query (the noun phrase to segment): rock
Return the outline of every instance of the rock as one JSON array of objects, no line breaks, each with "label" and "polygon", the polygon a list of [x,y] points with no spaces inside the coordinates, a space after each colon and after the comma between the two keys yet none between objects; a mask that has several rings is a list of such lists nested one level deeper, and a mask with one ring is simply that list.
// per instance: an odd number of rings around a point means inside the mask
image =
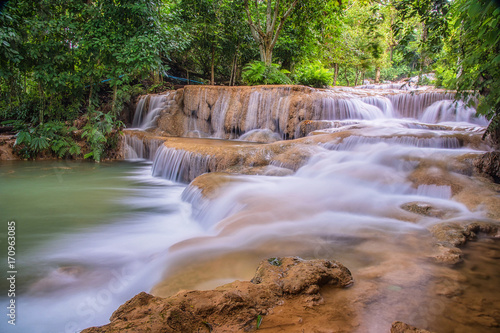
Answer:
[{"label": "rock", "polygon": [[422,329],[420,329],[402,322],[398,321],[397,321],[392,324],[392,326],[390,332],[393,333],[430,333],[432,332]]},{"label": "rock", "polygon": [[264,143],[270,143],[278,141],[282,140],[281,139],[279,135],[269,129],[255,129],[257,130],[252,130],[246,133],[239,138],[241,140],[253,142]]},{"label": "rock", "polygon": [[496,183],[500,183],[500,152],[497,151],[493,152],[489,152],[477,158],[474,162],[475,167],[477,172],[490,176]]},{"label": "rock", "polygon": [[499,223],[489,222],[478,221],[474,222],[461,222],[449,222],[437,224],[431,227],[430,230],[434,237],[442,244],[446,246],[463,246],[469,240],[475,239],[478,233],[482,233],[496,237],[500,237],[499,231],[500,227]]},{"label": "rock", "polygon": [[311,289],[307,290],[312,286],[318,286],[312,288],[319,291],[319,287],[327,284],[339,287],[349,287],[353,282],[352,275],[348,269],[338,262],[326,260],[304,260],[297,257],[286,257],[284,258],[272,258],[266,261],[261,262],[254,277],[251,281],[257,284],[266,284],[271,286],[278,285],[283,292],[289,294],[298,294],[308,290],[307,294],[312,294]]},{"label": "rock", "polygon": [[438,240],[437,249],[438,254],[434,255],[433,258],[437,263],[456,264],[462,262],[462,251],[457,247],[464,246],[468,240],[476,239],[477,234],[481,233],[495,237],[500,237],[500,224],[492,222],[477,221],[473,222],[446,222],[433,225],[429,229],[430,233]]},{"label": "rock", "polygon": [[142,292],[131,299],[117,309],[110,318],[111,323],[100,327],[94,327],[81,331],[85,333],[120,332],[232,332],[256,330],[257,315],[263,315],[273,313],[273,307],[283,304],[284,298],[302,297],[308,307],[322,303],[322,298],[319,293],[321,286],[328,285],[339,287],[349,287],[353,282],[352,276],[348,269],[338,262],[327,260],[305,260],[295,257],[285,257],[283,258],[272,258],[261,262],[252,281],[237,281],[208,291],[182,291],[168,298],[161,298]]},{"label": "rock", "polygon": [[420,215],[439,218],[443,218],[445,216],[449,213],[447,210],[438,208],[431,205],[431,204],[424,202],[410,202],[402,205],[401,208],[412,213],[414,213]]},{"label": "rock", "polygon": [[14,154],[13,149],[16,140],[15,136],[9,135],[0,135],[0,161],[3,160],[14,160],[19,158]]}]

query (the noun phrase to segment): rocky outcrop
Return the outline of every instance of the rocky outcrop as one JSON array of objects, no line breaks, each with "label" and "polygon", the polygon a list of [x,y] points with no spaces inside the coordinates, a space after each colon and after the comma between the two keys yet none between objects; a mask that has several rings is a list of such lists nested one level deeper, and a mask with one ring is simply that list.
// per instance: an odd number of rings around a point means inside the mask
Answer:
[{"label": "rocky outcrop", "polygon": [[433,258],[437,262],[449,264],[455,264],[463,261],[462,252],[460,248],[465,245],[468,241],[476,239],[480,233],[496,238],[500,238],[500,224],[495,222],[475,221],[477,222],[447,222],[434,225],[429,229],[431,233],[438,242],[437,247],[438,254]]},{"label": "rocky outcrop", "polygon": [[496,183],[500,183],[500,152],[496,151],[497,152],[489,152],[477,158],[474,162],[475,167],[478,172],[486,175],[491,177]]},{"label": "rocky outcrop", "polygon": [[124,332],[242,332],[256,329],[263,317],[274,307],[285,301],[297,300],[310,305],[318,304],[322,298],[319,292],[323,286],[330,285],[341,288],[349,287],[354,282],[350,271],[340,263],[328,260],[305,260],[295,257],[286,257],[282,258],[271,258],[261,262],[252,281],[237,281],[208,291],[182,291],[169,298],[156,297],[143,292],[128,301],[112,314],[110,319],[111,323],[101,327],[94,327],[81,331],[87,333]]},{"label": "rocky outcrop", "polygon": [[192,137],[214,137],[222,139],[237,139],[242,135],[256,129],[268,130],[284,139],[292,139],[305,136],[315,129],[329,128],[328,121],[351,119],[366,119],[383,118],[397,113],[405,117],[418,117],[424,108],[437,101],[453,98],[453,94],[438,90],[411,92],[403,91],[379,90],[375,93],[366,89],[315,89],[303,86],[243,86],[233,87],[211,86],[187,86],[174,92],[169,91],[165,94],[166,104],[157,121],[158,128],[154,130],[156,135]]},{"label": "rocky outcrop", "polygon": [[14,136],[10,135],[0,135],[0,160],[14,160],[19,159],[13,152],[13,146],[16,140]]},{"label": "rocky outcrop", "polygon": [[422,329],[420,329],[402,322],[398,321],[397,321],[393,323],[391,328],[390,333],[430,333],[432,332]]}]

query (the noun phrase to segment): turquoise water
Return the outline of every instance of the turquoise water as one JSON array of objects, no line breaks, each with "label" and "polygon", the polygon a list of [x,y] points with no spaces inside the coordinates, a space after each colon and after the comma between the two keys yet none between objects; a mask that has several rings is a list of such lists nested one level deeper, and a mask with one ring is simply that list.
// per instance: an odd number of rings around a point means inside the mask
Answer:
[{"label": "turquoise water", "polygon": [[[202,233],[201,227],[190,219],[190,206],[181,201],[180,196],[185,186],[150,176],[150,164],[141,162],[118,162],[97,164],[86,162],[62,161],[16,161],[0,163],[0,216],[1,262],[1,308],[5,309],[0,324],[0,332],[75,332],[92,325],[105,324],[113,311],[122,303],[140,291],[147,291],[162,277],[162,259],[171,244]],[[7,324],[7,291],[10,287],[7,278],[7,224],[10,220],[16,222],[16,326]]]}]

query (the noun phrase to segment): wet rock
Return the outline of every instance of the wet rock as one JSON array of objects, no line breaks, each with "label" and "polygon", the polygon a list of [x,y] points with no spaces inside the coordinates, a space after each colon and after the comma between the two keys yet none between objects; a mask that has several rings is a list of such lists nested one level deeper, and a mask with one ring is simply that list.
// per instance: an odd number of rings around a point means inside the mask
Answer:
[{"label": "wet rock", "polygon": [[497,151],[493,152],[489,152],[477,158],[474,162],[475,167],[477,172],[490,176],[496,183],[500,183],[500,152]]},{"label": "wet rock", "polygon": [[476,239],[478,234],[481,233],[494,237],[500,237],[500,224],[493,222],[476,221],[474,222],[448,222],[436,224],[429,228],[430,233],[438,240],[437,249],[438,254],[432,257],[438,263],[456,264],[462,261],[462,252],[459,248],[467,243],[467,241]]},{"label": "wet rock", "polygon": [[398,321],[397,321],[392,324],[392,326],[390,332],[393,333],[430,333],[432,332],[422,329],[420,329],[402,322]]},{"label": "wet rock", "polygon": [[401,208],[412,213],[414,213],[420,215],[439,218],[443,218],[445,216],[449,213],[447,210],[438,208],[431,205],[431,204],[424,202],[410,202],[402,205]]},{"label": "wet rock", "polygon": [[294,257],[272,258],[261,262],[252,281],[237,281],[208,291],[182,291],[171,297],[165,298],[156,297],[143,292],[128,301],[112,314],[110,319],[111,323],[101,327],[94,327],[81,331],[86,333],[119,332],[233,332],[255,330],[258,315],[272,314],[274,307],[283,304],[283,300],[295,297],[300,297],[309,306],[322,303],[322,298],[319,293],[321,286],[328,285],[339,287],[347,287],[353,283],[352,276],[348,269],[338,262],[327,260],[304,260]]},{"label": "wet rock", "polygon": [[463,261],[462,252],[459,248],[455,247],[450,247],[440,244],[437,245],[437,250],[438,254],[437,254],[433,257],[436,262],[439,263],[443,263],[450,264],[452,265],[457,264]]},{"label": "wet rock", "polygon": [[319,291],[319,287],[327,284],[339,287],[348,287],[353,283],[353,279],[349,270],[340,263],[334,261],[315,259],[317,260],[304,260],[297,257],[287,257],[283,258],[274,258],[261,262],[253,279],[252,282],[257,284],[278,285],[283,292],[289,294],[298,294],[307,290],[306,294],[311,294],[313,289]]},{"label": "wet rock", "polygon": [[262,143],[270,143],[278,141],[282,140],[281,139],[281,137],[276,133],[268,129],[256,129],[258,130],[253,130],[246,133],[240,137],[240,140]]},{"label": "wet rock", "polygon": [[0,135],[0,161],[3,160],[13,160],[18,159],[13,152],[13,147],[16,140],[15,136],[9,135]]}]

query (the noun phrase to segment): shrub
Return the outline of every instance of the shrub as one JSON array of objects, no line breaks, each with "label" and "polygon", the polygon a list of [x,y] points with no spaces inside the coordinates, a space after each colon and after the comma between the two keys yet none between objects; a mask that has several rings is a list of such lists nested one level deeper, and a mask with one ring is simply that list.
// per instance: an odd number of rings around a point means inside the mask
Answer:
[{"label": "shrub", "polygon": [[287,84],[291,84],[293,82],[286,76],[289,72],[285,70],[280,70],[279,65],[275,64],[271,64],[270,66],[266,66],[264,62],[259,61],[255,61],[246,65],[243,69],[242,78],[245,83],[249,85]]},{"label": "shrub", "polygon": [[99,111],[95,112],[93,117],[90,117],[88,123],[83,128],[82,138],[86,138],[87,143],[91,151],[83,156],[86,159],[92,157],[97,162],[99,163],[107,148],[112,148],[111,145],[116,143],[114,139],[118,134],[116,130],[114,134],[112,130],[121,128],[125,125],[121,121],[117,120],[115,116],[109,113],[105,114]]},{"label": "shrub", "polygon": [[317,88],[323,88],[328,86],[333,83],[333,73],[325,68],[320,64],[309,64],[298,69],[297,80],[298,83],[304,85]]},{"label": "shrub", "polygon": [[62,122],[53,121],[37,125],[36,127],[30,127],[17,121],[15,127],[18,131],[15,146],[21,147],[18,151],[21,156],[25,158],[35,158],[39,153],[51,151],[56,156],[60,158],[71,156],[75,156],[80,154],[80,148],[74,140],[70,137],[70,132],[77,129],[73,127],[69,127]]}]

